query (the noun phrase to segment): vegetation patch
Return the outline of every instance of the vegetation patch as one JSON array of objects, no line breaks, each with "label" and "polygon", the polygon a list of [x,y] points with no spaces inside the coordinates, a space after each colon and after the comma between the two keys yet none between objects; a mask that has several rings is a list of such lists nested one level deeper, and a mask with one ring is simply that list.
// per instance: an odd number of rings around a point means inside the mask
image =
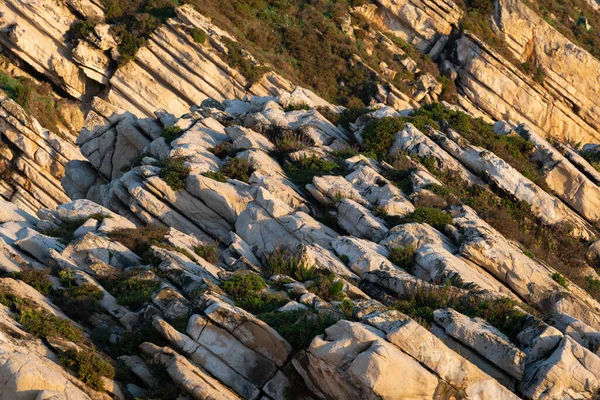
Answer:
[{"label": "vegetation patch", "polygon": [[333,175],[341,174],[343,170],[338,163],[313,155],[311,156],[305,156],[296,161],[292,161],[288,165],[284,166],[284,169],[289,178],[295,183],[303,187],[307,184],[312,183],[314,176]]},{"label": "vegetation patch", "polygon": [[222,167],[220,172],[231,179],[236,179],[248,183],[251,175],[254,171],[252,164],[248,161],[241,158],[235,157],[230,159],[228,163]]},{"label": "vegetation patch", "polygon": [[161,136],[166,139],[164,140],[169,144],[170,144],[175,140],[180,137],[183,133],[183,129],[177,126],[168,126],[170,127],[165,127],[161,132]]},{"label": "vegetation patch", "polygon": [[318,270],[317,271],[316,275],[312,280],[307,289],[319,297],[328,301],[339,301],[344,299],[345,295],[343,291],[344,285],[343,281],[337,279],[335,274],[333,272]]},{"label": "vegetation patch", "polygon": [[109,280],[102,280],[102,286],[114,296],[118,303],[135,311],[139,310],[144,304],[150,301],[152,295],[161,285],[159,281],[152,279],[145,279],[134,275],[129,277],[125,276]]},{"label": "vegetation patch", "polygon": [[236,305],[254,314],[259,314],[274,311],[284,305],[287,301],[284,296],[265,292],[267,285],[263,278],[256,274],[246,271],[240,271],[235,273],[221,284],[222,289],[233,299]]},{"label": "vegetation patch", "polygon": [[316,270],[314,266],[308,266],[301,260],[301,256],[297,250],[293,250],[281,247],[277,247],[273,252],[265,254],[265,261],[263,265],[263,271],[265,276],[269,277],[273,275],[286,275],[298,281],[303,282],[314,279]]},{"label": "vegetation patch", "polygon": [[416,249],[412,246],[407,247],[392,247],[388,250],[390,250],[389,260],[396,265],[408,271],[412,270],[415,261],[416,253]]},{"label": "vegetation patch", "polygon": [[405,313],[425,326],[430,326],[433,322],[433,312],[438,309],[451,308],[470,317],[477,317],[482,318],[505,334],[515,343],[517,335],[524,329],[528,319],[528,315],[514,307],[522,305],[506,297],[489,300],[483,299],[467,294],[461,294],[455,290],[447,283],[444,287],[428,286],[420,286],[406,291],[406,296],[394,304],[393,308]]},{"label": "vegetation patch", "polygon": [[114,378],[115,371],[111,364],[99,357],[93,349],[87,349],[81,351],[69,350],[58,355],[58,358],[61,365],[75,372],[78,378],[94,390],[102,391],[105,390],[102,376],[110,379]]},{"label": "vegetation patch", "polygon": [[305,310],[297,310],[295,311],[268,313],[257,316],[277,331],[293,348],[297,352],[308,348],[314,337],[323,333],[325,329],[337,322],[334,319],[322,316],[318,316]]},{"label": "vegetation patch", "polygon": [[36,118],[41,125],[62,137],[58,125],[62,118],[59,111],[62,103],[54,97],[52,87],[46,83],[42,83],[38,84],[30,79],[23,77],[13,77],[0,70],[0,87],[7,95],[24,109],[24,111]]},{"label": "vegetation patch", "polygon": [[416,207],[414,211],[406,216],[401,218],[401,223],[427,223],[435,228],[439,230],[443,230],[446,225],[452,225],[453,223],[452,217],[448,213],[441,210],[437,208],[425,207]]},{"label": "vegetation patch", "polygon": [[551,278],[560,285],[566,289],[568,289],[568,282],[566,278],[564,276],[557,272],[556,272],[551,275]]},{"label": "vegetation patch", "polygon": [[405,121],[403,118],[397,117],[387,117],[379,119],[373,119],[366,124],[362,132],[363,146],[366,151],[372,151],[376,153],[380,156],[387,157],[387,154],[394,141],[396,133],[401,131],[404,129]]},{"label": "vegetation patch", "polygon": [[161,168],[158,175],[175,191],[183,190],[185,187],[185,179],[189,176],[191,169],[185,165],[185,159],[180,157],[173,157],[164,159],[158,162],[156,165]]},{"label": "vegetation patch", "polygon": [[217,250],[217,245],[199,245],[194,247],[194,252],[199,256],[209,262],[215,265],[218,261]]},{"label": "vegetation patch", "polygon": [[118,241],[130,250],[141,257],[143,263],[153,263],[154,257],[151,252],[151,247],[165,242],[164,236],[168,234],[169,229],[167,228],[155,225],[148,225],[141,228],[127,228],[115,230],[109,233],[108,236],[111,240]]},{"label": "vegetation patch", "polygon": [[25,268],[20,272],[12,274],[12,277],[15,279],[21,280],[31,286],[39,292],[45,295],[50,293],[52,289],[52,285],[49,274],[44,270],[37,269],[31,268]]}]

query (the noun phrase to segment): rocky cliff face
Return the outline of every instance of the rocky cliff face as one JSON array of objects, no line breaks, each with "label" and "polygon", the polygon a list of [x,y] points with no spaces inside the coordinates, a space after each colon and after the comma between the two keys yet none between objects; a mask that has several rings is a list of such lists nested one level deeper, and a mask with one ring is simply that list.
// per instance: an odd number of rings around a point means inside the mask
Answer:
[{"label": "rocky cliff face", "polygon": [[[398,73],[388,65],[372,66],[355,54],[348,64],[377,79],[370,108],[346,110],[270,71],[255,83],[227,63],[228,41],[236,39],[187,4],[156,29],[132,61],[116,69],[119,47],[104,19],[105,6],[97,2],[31,0],[0,3],[0,44],[5,54],[23,68],[3,67],[0,77],[0,166],[2,170],[0,200],[0,398],[13,399],[459,399],[594,399],[600,389],[600,213],[600,196],[597,145],[574,148],[572,141],[597,142],[594,90],[599,61],[570,42],[519,1],[497,1],[489,23],[503,37],[513,58],[459,27],[466,12],[453,2],[380,1],[356,6],[352,12],[373,23],[365,43],[375,40],[415,79],[404,92],[385,80]],[[39,111],[16,93],[13,75],[51,82],[56,95],[77,99],[86,116],[63,113],[52,132],[32,116]],[[436,103],[444,84],[416,66],[416,56],[385,35],[393,34],[429,54],[458,88],[458,105]],[[83,38],[71,41],[73,23],[86,17],[99,21]],[[514,61],[534,63],[547,76],[542,81],[523,71]],[[342,29],[356,40],[361,35],[351,19]],[[198,40],[196,28],[207,34],[206,41]]]}]

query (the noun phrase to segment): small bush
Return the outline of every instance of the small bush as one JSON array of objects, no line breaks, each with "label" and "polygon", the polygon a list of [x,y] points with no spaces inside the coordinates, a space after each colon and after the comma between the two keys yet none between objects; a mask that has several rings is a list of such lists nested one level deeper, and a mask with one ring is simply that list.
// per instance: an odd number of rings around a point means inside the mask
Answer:
[{"label": "small bush", "polygon": [[480,298],[469,294],[465,295],[453,290],[447,283],[444,287],[428,286],[421,286],[407,290],[403,299],[394,304],[393,308],[405,313],[424,325],[429,326],[433,321],[433,312],[438,309],[451,308],[470,317],[477,317],[482,318],[508,336],[513,343],[517,343],[517,335],[523,330],[528,319],[527,315],[514,307],[518,305],[514,300],[507,298],[498,298],[490,300]]},{"label": "small bush", "polygon": [[216,264],[218,260],[217,253],[217,245],[199,245],[194,247],[194,251],[196,254],[212,264]]},{"label": "small bush", "polygon": [[560,285],[566,289],[568,288],[568,282],[566,278],[559,273],[557,272],[556,272],[551,275],[551,278]]},{"label": "small bush", "polygon": [[254,314],[259,314],[267,312],[271,312],[279,308],[287,302],[283,296],[264,292],[263,291],[267,286],[265,281],[257,274],[246,272],[236,272],[228,279],[221,284],[222,289],[231,296],[236,305]]},{"label": "small bush", "polygon": [[103,291],[94,285],[88,283],[84,283],[84,284],[77,286],[70,287],[67,291],[70,296],[75,299],[87,298],[91,298],[95,300],[102,300],[104,296]]},{"label": "small bush", "polygon": [[177,126],[170,126],[164,128],[161,133],[161,136],[164,137],[166,142],[170,144],[175,140],[180,137],[183,133],[183,129]]},{"label": "small bush", "polygon": [[391,262],[404,269],[408,271],[411,271],[415,261],[416,253],[416,249],[412,246],[404,247],[390,247],[390,254],[389,258]]},{"label": "small bush", "polygon": [[348,265],[350,261],[349,257],[347,255],[343,254],[342,254],[338,256],[341,261],[345,264]]},{"label": "small bush", "polygon": [[339,307],[340,311],[342,311],[344,315],[345,319],[351,320],[353,317],[353,311],[355,307],[354,303],[349,299],[345,299],[340,303]]},{"label": "small bush", "polygon": [[369,109],[360,107],[351,107],[346,109],[345,109],[339,117],[338,124],[348,130],[350,129],[350,124],[355,123],[358,118],[363,115],[369,112]]},{"label": "small bush", "polygon": [[318,273],[307,288],[311,292],[328,301],[343,300],[345,296],[343,290],[344,284],[340,279],[336,279],[336,275],[332,272],[320,272]]},{"label": "small bush", "polygon": [[222,159],[228,156],[230,157],[234,157],[237,153],[237,149],[234,148],[231,142],[223,142],[212,148],[209,148],[208,151],[209,151],[219,158]]},{"label": "small bush", "polygon": [[597,298],[600,297],[600,280],[591,276],[586,276],[585,279],[585,290],[590,293],[593,297]]},{"label": "small bush", "polygon": [[405,119],[398,117],[386,117],[379,119],[373,119],[366,124],[362,132],[363,146],[366,151],[372,151],[380,155],[386,156],[395,139],[395,134],[403,129],[404,129]]},{"label": "small bush", "polygon": [[308,104],[304,103],[300,103],[296,104],[288,104],[284,109],[285,112],[295,111],[302,110],[310,110],[311,108]]},{"label": "small bush", "polygon": [[254,170],[251,163],[244,159],[234,157],[221,169],[221,173],[231,178],[232,179],[236,179],[244,182],[249,183],[250,177]]},{"label": "small bush", "polygon": [[95,24],[87,20],[83,21],[77,20],[70,26],[69,33],[69,38],[72,43],[75,43],[78,39],[82,39],[86,38],[89,34],[93,32],[95,27]]},{"label": "small bush", "polygon": [[155,225],[150,225],[140,228],[130,228],[120,229],[110,232],[107,236],[112,240],[117,241],[142,258],[142,262],[149,264],[153,257],[150,250],[151,246],[157,245],[164,242],[164,237],[169,232],[168,228]]},{"label": "small bush", "polygon": [[63,221],[58,227],[44,230],[42,230],[39,232],[45,235],[61,239],[63,240],[61,241],[68,242],[74,239],[74,232],[82,225],[86,222],[86,218],[81,220],[71,221]]},{"label": "small bush", "polygon": [[158,162],[157,164],[160,168],[159,176],[175,191],[183,190],[185,187],[185,180],[191,171],[189,167],[185,166],[185,160],[182,158],[176,157],[178,158],[167,158]]},{"label": "small bush", "polygon": [[221,172],[207,171],[209,172],[206,172],[202,173],[202,176],[215,180],[219,182],[225,183],[227,181],[227,177]]},{"label": "small bush", "polygon": [[207,38],[207,34],[201,29],[194,26],[192,27],[186,27],[186,31],[192,38],[196,43],[203,44],[206,42]]},{"label": "small bush", "polygon": [[259,81],[265,73],[269,71],[269,68],[262,66],[253,65],[246,57],[244,57],[241,45],[237,42],[232,41],[226,38],[221,38],[228,49],[227,61],[230,66],[237,69],[248,81],[248,85],[250,86]]},{"label": "small bush", "polygon": [[273,275],[287,275],[301,282],[313,279],[315,275],[316,270],[314,266],[308,267],[301,259],[300,254],[296,251],[279,247],[272,252],[265,254],[265,262],[263,268],[265,276],[269,277]]},{"label": "small bush", "polygon": [[409,223],[413,222],[422,223],[427,223],[432,226],[439,230],[443,230],[444,226],[448,224],[452,225],[453,223],[452,217],[447,213],[441,210],[436,208],[422,207],[417,207],[412,213],[402,218],[402,223]]},{"label": "small bush", "polygon": [[223,290],[235,299],[239,298],[243,298],[261,291],[265,289],[267,285],[263,278],[256,274],[252,273],[236,272],[229,278],[222,283],[221,286]]},{"label": "small bush", "polygon": [[139,310],[145,303],[150,301],[153,293],[160,288],[161,285],[159,281],[148,279],[143,279],[135,276],[128,278],[120,278],[109,280],[103,280],[102,284],[116,299],[118,303],[135,311]]},{"label": "small bush", "polygon": [[82,343],[84,339],[83,332],[69,321],[62,319],[51,314],[46,311],[35,309],[31,307],[23,307],[19,309],[19,314],[16,319],[21,325],[25,331],[41,339],[49,338],[53,337],[66,339],[76,343]]},{"label": "small bush", "polygon": [[45,295],[49,293],[52,288],[52,284],[49,275],[46,271],[32,268],[25,268],[20,272],[13,275],[14,278],[21,280],[31,286],[39,292]]},{"label": "small bush", "polygon": [[59,279],[61,284],[64,286],[68,288],[74,285],[75,283],[74,274],[72,269],[63,269],[58,272]]},{"label": "small bush", "polygon": [[4,72],[0,71],[0,88],[13,100],[22,107],[25,111],[37,119],[42,126],[52,131],[58,135],[61,135],[58,124],[61,119],[59,110],[60,104],[55,98],[52,88],[49,84],[38,84],[30,79],[23,77],[12,77]]},{"label": "small bush", "polygon": [[306,311],[299,310],[286,312],[268,313],[259,315],[259,318],[277,331],[292,346],[295,351],[300,351],[308,348],[314,337],[323,333],[327,328],[335,323],[333,319],[320,316],[316,316]]},{"label": "small bush", "polygon": [[104,385],[101,377],[114,378],[115,372],[111,364],[105,361],[97,355],[95,351],[91,349],[87,349],[81,351],[69,350],[63,353],[59,354],[58,358],[61,365],[75,372],[78,378],[93,389],[100,391],[104,391]]},{"label": "small bush", "polygon": [[291,180],[296,183],[303,186],[312,182],[314,176],[318,176],[334,174],[339,174],[341,171],[340,165],[335,162],[331,161],[313,155],[309,157],[305,156],[298,161],[294,161],[284,167],[285,171]]}]

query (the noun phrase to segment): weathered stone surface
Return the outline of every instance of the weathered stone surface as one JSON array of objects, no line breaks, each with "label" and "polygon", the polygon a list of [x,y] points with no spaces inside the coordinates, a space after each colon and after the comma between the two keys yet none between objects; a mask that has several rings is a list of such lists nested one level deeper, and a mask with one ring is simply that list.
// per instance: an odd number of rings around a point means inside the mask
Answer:
[{"label": "weathered stone surface", "polygon": [[395,311],[388,311],[383,313],[367,316],[363,321],[384,331],[388,340],[393,344],[432,370],[442,379],[454,387],[465,392],[470,398],[483,400],[487,398],[504,399],[514,399],[518,397],[512,393],[474,365],[449,348],[440,340],[423,327],[405,315]]},{"label": "weathered stone surface", "polygon": [[[362,392],[368,398],[433,398],[436,390],[440,383],[437,378],[421,366],[413,359],[385,340],[383,332],[361,324],[342,320],[326,330],[326,335],[314,339],[309,348],[305,360],[295,358],[294,365],[309,387],[321,397],[359,399]],[[400,381],[385,371],[406,371]]]},{"label": "weathered stone surface", "polygon": [[523,376],[526,355],[510,342],[508,338],[495,328],[485,321],[479,318],[469,318],[451,309],[435,310],[434,315],[435,322],[444,327],[446,333],[474,349],[493,363],[507,372],[511,375],[520,380]]},{"label": "weathered stone surface", "polygon": [[564,336],[556,350],[547,358],[540,361],[528,368],[521,384],[521,389],[526,398],[537,399],[574,398],[588,398],[600,387],[600,358],[590,351],[577,343],[570,337]]}]

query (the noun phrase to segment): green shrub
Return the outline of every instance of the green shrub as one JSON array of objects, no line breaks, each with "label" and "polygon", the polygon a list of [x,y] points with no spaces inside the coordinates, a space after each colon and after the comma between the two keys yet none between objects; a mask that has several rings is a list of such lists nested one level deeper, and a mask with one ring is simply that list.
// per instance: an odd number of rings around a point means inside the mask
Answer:
[{"label": "green shrub", "polygon": [[551,278],[560,285],[566,289],[568,288],[568,282],[566,278],[564,276],[557,272],[556,272],[551,275]]},{"label": "green shrub", "polygon": [[314,337],[323,333],[325,329],[334,324],[335,320],[325,317],[312,315],[306,311],[298,310],[296,311],[269,313],[259,315],[259,318],[273,328],[292,346],[295,351],[300,351],[308,348]]},{"label": "green shrub", "polygon": [[313,155],[309,157],[305,156],[297,161],[293,161],[284,167],[285,172],[292,181],[297,184],[303,186],[312,182],[314,176],[321,176],[341,173],[341,167],[335,162]]},{"label": "green shrub", "polygon": [[108,233],[108,237],[112,240],[117,241],[142,258],[142,262],[149,263],[152,259],[152,255],[150,250],[151,246],[154,246],[164,242],[164,237],[168,234],[169,230],[168,228],[156,225],[148,225],[141,228],[128,228],[118,229]]},{"label": "green shrub", "polygon": [[206,172],[202,173],[202,176],[224,183],[227,181],[227,177],[221,172],[207,171],[209,172]]},{"label": "green shrub", "polygon": [[236,179],[244,182],[249,183],[250,177],[254,170],[251,163],[244,159],[236,157],[234,157],[221,169],[221,173],[222,173],[232,179]]},{"label": "green shrub", "polygon": [[30,307],[23,307],[19,309],[19,313],[16,319],[21,325],[25,331],[41,339],[50,338],[62,338],[77,343],[82,343],[84,339],[83,333],[80,329],[75,327],[71,322],[55,316],[43,310]]},{"label": "green shrub", "polygon": [[220,284],[223,290],[232,297],[236,305],[254,314],[259,314],[274,311],[284,305],[287,301],[283,296],[264,292],[263,291],[267,286],[265,281],[259,275],[249,272],[237,272]]},{"label": "green shrub", "polygon": [[170,126],[164,128],[161,133],[161,136],[165,138],[165,141],[169,144],[170,144],[175,140],[180,137],[183,133],[183,129],[177,126]]},{"label": "green shrub", "polygon": [[70,297],[77,299],[86,298],[90,297],[96,300],[102,300],[104,296],[103,291],[99,288],[92,284],[85,283],[77,286],[70,287],[67,291]]},{"label": "green shrub", "polygon": [[232,41],[227,38],[221,38],[228,49],[227,57],[227,61],[230,66],[237,69],[248,81],[249,86],[250,86],[259,81],[265,73],[269,71],[269,68],[262,66],[254,65],[245,57],[244,57],[241,45],[237,42]]},{"label": "green shrub", "polygon": [[340,312],[341,310],[344,315],[345,319],[349,320],[353,319],[353,311],[355,307],[354,303],[349,299],[343,299],[339,306]]},{"label": "green shrub", "polygon": [[160,288],[161,285],[159,281],[151,279],[143,279],[135,276],[127,278],[119,277],[115,279],[103,280],[102,283],[106,290],[112,294],[116,299],[118,303],[135,311],[139,310],[145,303],[150,301],[153,293]]},{"label": "green shrub", "polygon": [[344,109],[344,110],[338,120],[338,124],[348,130],[350,129],[350,124],[355,123],[358,118],[363,115],[369,112],[369,109],[360,107],[352,107]]},{"label": "green shrub", "polygon": [[0,88],[13,100],[17,103],[28,113],[35,117],[42,126],[52,131],[58,135],[62,136],[57,125],[61,119],[59,110],[61,103],[56,100],[50,85],[46,83],[38,84],[30,79],[23,77],[12,77],[4,72],[0,71]]},{"label": "green shrub", "polygon": [[217,245],[199,245],[194,247],[194,251],[196,254],[212,264],[216,264],[218,262],[217,251]]},{"label": "green shrub", "polygon": [[24,268],[22,271],[13,275],[13,278],[21,280],[31,286],[39,292],[45,295],[49,293],[52,288],[52,284],[49,275],[46,271],[32,268]]},{"label": "green shrub", "polygon": [[255,293],[259,292],[265,289],[267,285],[263,278],[256,274],[248,272],[237,272],[220,284],[223,290],[235,299],[239,298],[243,298]]},{"label": "green shrub", "polygon": [[74,274],[72,269],[61,269],[63,270],[59,270],[58,274],[60,282],[62,285],[68,288],[74,285],[75,285],[75,283]]},{"label": "green shrub", "polygon": [[350,261],[349,257],[348,256],[344,254],[340,254],[338,257],[344,264],[348,265]]},{"label": "green shrub", "polygon": [[228,156],[230,157],[234,157],[237,153],[237,149],[234,148],[231,142],[223,142],[212,148],[209,148],[208,151],[209,151],[219,158],[222,159]]},{"label": "green shrub", "polygon": [[185,180],[188,176],[191,170],[189,167],[185,166],[185,159],[178,157],[174,158],[167,158],[158,162],[156,165],[160,167],[159,176],[175,191],[183,190],[185,187]]},{"label": "green shrub", "polygon": [[414,222],[421,223],[427,223],[432,226],[439,230],[443,230],[444,226],[448,224],[452,225],[453,223],[452,217],[447,213],[441,210],[436,208],[424,207],[416,207],[414,211],[408,215],[402,218],[402,223],[410,223]]},{"label": "green shrub", "polygon": [[79,39],[83,39],[87,37],[90,33],[94,32],[95,24],[87,20],[83,21],[77,20],[70,26],[69,33],[70,42],[75,43]]},{"label": "green shrub", "polygon": [[594,298],[598,298],[600,295],[600,280],[591,276],[586,276],[585,279],[585,287],[584,285],[585,290],[591,294]]},{"label": "green shrub", "polygon": [[111,364],[99,357],[94,350],[90,349],[80,351],[70,350],[59,354],[58,358],[61,365],[75,372],[78,378],[94,390],[104,391],[104,385],[101,377],[114,378],[115,372]]},{"label": "green shrub", "polygon": [[299,103],[297,104],[288,104],[284,109],[285,112],[295,111],[302,110],[309,110],[312,108],[306,103]]},{"label": "green shrub", "polygon": [[201,29],[194,26],[192,27],[186,27],[185,29],[186,31],[192,38],[196,43],[203,44],[206,42],[207,38],[207,34]]},{"label": "green shrub", "polygon": [[396,133],[404,129],[405,120],[400,117],[387,117],[379,119],[373,119],[366,124],[362,132],[363,146],[366,151],[372,151],[380,155],[386,156],[394,141]]},{"label": "green shrub", "polygon": [[415,261],[416,254],[416,250],[412,245],[407,247],[390,247],[390,253],[389,258],[391,262],[404,269],[408,271],[411,271]]},{"label": "green shrub", "polygon": [[343,300],[345,296],[343,291],[344,285],[343,281],[336,279],[336,275],[332,272],[318,271],[318,272],[311,282],[307,289],[318,296],[328,301]]},{"label": "green shrub", "polygon": [[393,308],[407,314],[425,326],[429,326],[433,321],[433,312],[438,309],[451,308],[470,317],[477,317],[482,318],[505,334],[515,343],[517,335],[523,330],[528,320],[528,315],[514,308],[517,304],[514,300],[507,298],[483,299],[475,295],[463,294],[455,290],[448,283],[444,286],[420,286],[408,289],[402,299],[394,304]]},{"label": "green shrub", "polygon": [[277,247],[273,252],[265,254],[265,262],[263,266],[264,275],[268,277],[275,275],[286,275],[298,281],[303,282],[314,278],[316,270],[314,266],[309,267],[301,260],[301,256],[297,250],[292,250],[281,247]]}]

